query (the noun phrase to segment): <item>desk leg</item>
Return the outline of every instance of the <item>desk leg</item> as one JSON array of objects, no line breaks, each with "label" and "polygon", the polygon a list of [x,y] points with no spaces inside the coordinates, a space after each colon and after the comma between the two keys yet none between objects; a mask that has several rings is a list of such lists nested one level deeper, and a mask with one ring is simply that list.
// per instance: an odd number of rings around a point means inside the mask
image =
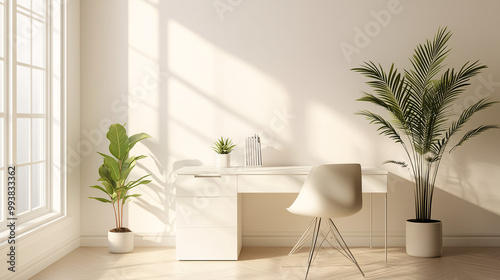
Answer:
[{"label": "desk leg", "polygon": [[387,193],[385,193],[385,260],[387,264]]},{"label": "desk leg", "polygon": [[372,193],[370,193],[370,226],[369,230],[370,236],[370,248],[373,248],[372,239],[372,223],[373,225],[372,220]]}]

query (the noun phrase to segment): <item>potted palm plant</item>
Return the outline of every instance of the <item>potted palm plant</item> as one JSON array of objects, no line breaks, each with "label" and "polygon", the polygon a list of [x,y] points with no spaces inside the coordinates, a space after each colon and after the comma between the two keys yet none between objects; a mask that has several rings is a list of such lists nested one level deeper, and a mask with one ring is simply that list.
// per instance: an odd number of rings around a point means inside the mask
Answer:
[{"label": "potted palm plant", "polygon": [[151,136],[145,133],[136,134],[128,137],[125,127],[119,124],[114,124],[110,126],[106,136],[110,140],[109,149],[110,155],[97,152],[103,157],[103,164],[99,167],[98,171],[100,178],[97,180],[100,181],[102,186],[98,185],[89,186],[92,188],[97,189],[105,193],[106,198],[98,197],[88,197],[104,203],[110,203],[113,209],[115,221],[115,228],[108,231],[108,246],[111,253],[126,253],[133,251],[133,232],[123,224],[123,218],[124,206],[131,198],[140,196],[140,194],[129,194],[129,191],[137,186],[150,183],[152,181],[144,179],[150,175],[141,176],[138,180],[129,181],[128,177],[130,173],[135,166],[137,161],[146,157],[145,155],[135,156],[130,156],[129,153],[136,143]]},{"label": "potted palm plant", "polygon": [[[455,112],[453,105],[468,86],[470,79],[487,67],[476,62],[467,62],[459,70],[451,69],[443,70],[443,62],[450,52],[446,44],[452,35],[446,28],[440,28],[433,40],[427,40],[425,44],[419,44],[410,60],[413,67],[400,73],[392,64],[388,73],[379,65],[370,61],[357,68],[350,69],[369,78],[368,84],[375,93],[364,92],[359,101],[369,102],[385,109],[391,118],[387,118],[367,110],[358,112],[378,127],[378,131],[402,146],[408,161],[386,161],[407,168],[413,181],[414,190],[415,218],[407,220],[406,229],[406,250],[409,255],[424,257],[436,257],[441,255],[442,247],[442,222],[431,218],[431,214],[435,184],[440,164],[451,139],[461,131],[474,114],[489,107],[495,103],[487,98],[482,98],[460,112]],[[493,128],[499,128],[495,125],[480,125],[464,133],[458,142],[453,143],[449,153],[471,138]]]},{"label": "potted palm plant", "polygon": [[221,138],[214,142],[214,146],[212,146],[212,149],[217,153],[217,157],[216,166],[219,167],[229,167],[230,165],[230,155],[231,151],[237,146],[233,144],[231,139],[221,137]]}]

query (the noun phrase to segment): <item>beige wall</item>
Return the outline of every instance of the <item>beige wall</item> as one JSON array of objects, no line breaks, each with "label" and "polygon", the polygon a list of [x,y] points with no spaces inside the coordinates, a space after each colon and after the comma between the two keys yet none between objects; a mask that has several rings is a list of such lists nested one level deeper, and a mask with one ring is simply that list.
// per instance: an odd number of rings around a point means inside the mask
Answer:
[{"label": "beige wall", "polygon": [[[363,77],[348,70],[370,59],[388,66],[394,61],[400,69],[409,66],[408,58],[417,44],[433,36],[440,26],[448,26],[454,35],[449,43],[453,50],[448,60],[448,66],[459,67],[465,62],[479,60],[489,66],[473,83],[458,104],[458,109],[483,96],[497,98],[500,91],[500,39],[497,28],[500,24],[498,1],[393,1],[387,0],[365,1],[244,0],[235,1],[85,0],[81,4],[81,140],[72,150],[72,166],[81,170],[81,229],[83,245],[104,244],[106,231],[114,225],[111,207],[86,198],[98,194],[86,186],[95,184],[100,159],[94,151],[106,151],[105,132],[111,122],[126,123],[130,133],[148,132],[155,140],[138,145],[134,153],[148,155],[134,174],[151,173],[154,182],[139,189],[143,196],[131,203],[126,216],[128,226],[137,233],[139,245],[174,245],[175,202],[172,170],[187,164],[213,164],[215,156],[210,148],[212,141],[221,136],[233,138],[239,145],[233,156],[233,165],[243,164],[243,139],[257,132],[263,139],[263,159],[265,165],[308,165],[339,162],[359,162],[364,165],[379,165],[387,159],[403,159],[402,149],[376,133],[375,127],[354,113],[370,106],[355,101],[367,87]],[[434,202],[434,218],[444,220],[445,245],[500,245],[500,161],[499,130],[482,135],[454,153],[443,163]],[[302,231],[307,220],[289,214],[284,210],[295,198],[290,195],[244,195],[244,245],[266,245],[283,239],[287,245]],[[389,179],[389,231],[391,245],[403,245],[405,220],[413,217],[412,189],[404,171],[392,166],[383,166],[392,172]],[[338,221],[345,234],[360,245],[367,245],[370,197],[365,195],[365,207],[358,215]],[[375,241],[380,245],[383,229],[383,196],[373,196]],[[488,123],[500,120],[500,105],[477,116],[473,123]]]}]

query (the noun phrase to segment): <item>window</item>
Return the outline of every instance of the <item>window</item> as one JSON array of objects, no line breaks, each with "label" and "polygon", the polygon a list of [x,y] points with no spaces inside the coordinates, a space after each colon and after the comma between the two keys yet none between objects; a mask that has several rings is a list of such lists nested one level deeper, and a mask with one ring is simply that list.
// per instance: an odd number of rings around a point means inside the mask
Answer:
[{"label": "window", "polygon": [[0,0],[0,147],[1,151],[0,164],[0,232],[5,229],[7,216],[6,203],[7,167],[15,166],[16,198],[16,211],[20,234],[25,230],[39,225],[62,215],[64,207],[64,146],[65,142],[64,131],[64,90],[63,22],[63,0]]},{"label": "window", "polygon": [[5,69],[6,61],[5,51],[6,39],[5,25],[6,17],[6,9],[4,1],[0,0],[0,231],[5,227],[5,202],[6,200],[5,196],[6,176],[5,178],[6,170],[7,158],[6,139],[7,135],[6,130],[6,119],[7,121],[6,112],[6,78],[5,80],[6,73]]}]

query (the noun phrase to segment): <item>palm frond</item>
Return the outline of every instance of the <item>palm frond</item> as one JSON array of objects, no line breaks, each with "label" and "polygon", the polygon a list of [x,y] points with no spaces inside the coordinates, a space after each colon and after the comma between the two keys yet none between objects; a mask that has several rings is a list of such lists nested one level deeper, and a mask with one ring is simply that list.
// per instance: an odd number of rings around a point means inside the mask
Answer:
[{"label": "palm frond", "polygon": [[460,115],[457,120],[452,123],[448,131],[446,136],[450,137],[460,130],[469,119],[476,113],[489,107],[498,102],[494,101],[490,101],[490,100],[486,98],[483,98],[478,101],[464,110]]},{"label": "palm frond", "polygon": [[399,165],[405,168],[409,166],[408,165],[406,162],[402,161],[389,160],[387,161],[386,161],[382,164],[386,164],[389,163]]},{"label": "palm frond", "polygon": [[404,143],[399,134],[389,121],[386,120],[381,116],[368,111],[362,111],[357,113],[357,114],[365,116],[370,120],[370,123],[374,123],[380,126],[377,130],[382,135],[386,135],[397,143],[403,144]]},{"label": "palm frond", "polygon": [[[458,119],[452,122],[447,131],[442,137],[441,139],[432,143],[431,148],[432,152],[439,155],[443,154],[450,139],[463,128],[463,127],[472,117],[476,113],[480,111],[490,107],[499,102],[491,101],[486,98],[481,99],[464,110],[463,110]],[[457,146],[456,144],[450,151],[454,150]],[[464,139],[460,144],[461,144],[468,139]],[[492,125],[486,125],[487,128]],[[475,135],[472,135],[467,138],[470,138]]]},{"label": "palm frond", "polygon": [[373,79],[366,83],[371,86],[377,94],[376,95],[365,92],[363,97],[359,98],[358,101],[367,101],[382,107],[391,113],[397,122],[398,128],[404,129],[406,126],[406,121],[402,109],[401,109],[399,100],[406,90],[404,78],[394,67],[394,63],[390,68],[389,73],[386,73],[380,65],[376,66],[373,62],[369,62],[358,68],[353,68],[352,70],[363,74],[367,77]]},{"label": "palm frond", "polygon": [[450,50],[445,47],[452,34],[445,28],[440,28],[435,36],[433,41],[427,40],[425,44],[419,44],[415,50],[413,57],[410,60],[413,66],[413,69],[409,71],[405,71],[406,76],[414,91],[422,95],[431,80],[442,68],[442,63],[446,57]]},{"label": "palm frond", "polygon": [[498,125],[482,125],[478,127],[467,132],[462,138],[455,146],[450,149],[450,153],[458,147],[460,146],[466,141],[473,137],[478,135],[487,130],[492,129],[496,129],[500,128]]}]

